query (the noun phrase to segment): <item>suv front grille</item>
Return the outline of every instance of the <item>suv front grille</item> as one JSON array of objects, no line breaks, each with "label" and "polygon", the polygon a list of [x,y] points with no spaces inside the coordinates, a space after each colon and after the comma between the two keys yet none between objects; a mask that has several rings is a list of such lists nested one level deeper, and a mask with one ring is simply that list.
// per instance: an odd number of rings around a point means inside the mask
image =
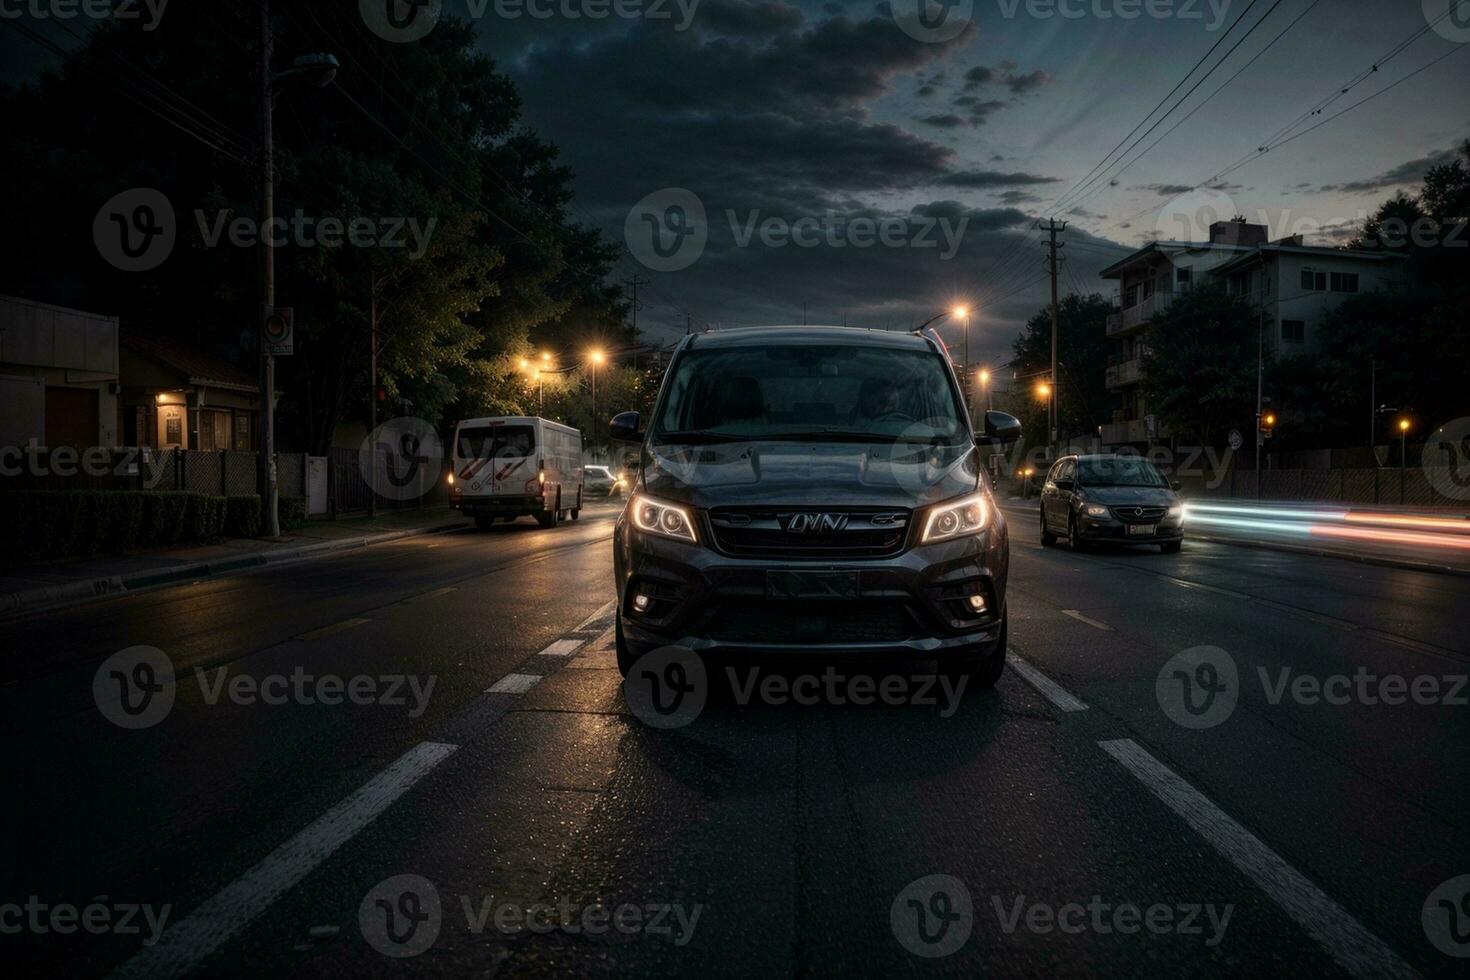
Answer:
[{"label": "suv front grille", "polygon": [[1119,506],[1111,508],[1115,518],[1124,523],[1156,523],[1164,517],[1167,511],[1167,507],[1155,506]]},{"label": "suv front grille", "polygon": [[905,510],[894,509],[744,508],[717,508],[708,512],[715,550],[736,557],[767,557],[795,560],[883,558],[903,551],[910,513]]}]

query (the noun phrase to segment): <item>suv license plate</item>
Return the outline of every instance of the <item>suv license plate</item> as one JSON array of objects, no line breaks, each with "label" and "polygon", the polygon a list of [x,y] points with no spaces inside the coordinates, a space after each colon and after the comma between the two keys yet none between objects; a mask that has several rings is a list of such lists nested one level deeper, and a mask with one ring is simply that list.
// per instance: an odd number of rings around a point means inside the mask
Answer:
[{"label": "suv license plate", "polygon": [[1156,524],[1136,524],[1134,525],[1129,525],[1127,533],[1131,536],[1153,536],[1156,531]]},{"label": "suv license plate", "polygon": [[843,599],[852,600],[858,598],[858,573],[854,571],[804,571],[768,570],[766,574],[766,593],[768,598],[785,599]]}]

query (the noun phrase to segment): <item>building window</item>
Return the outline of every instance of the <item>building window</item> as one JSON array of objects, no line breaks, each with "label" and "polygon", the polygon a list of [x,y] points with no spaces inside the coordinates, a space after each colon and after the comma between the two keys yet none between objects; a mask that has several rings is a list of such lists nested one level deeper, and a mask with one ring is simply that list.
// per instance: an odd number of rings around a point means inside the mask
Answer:
[{"label": "building window", "polygon": [[1305,322],[1301,320],[1281,320],[1281,338],[1283,343],[1300,344],[1304,342],[1305,334]]},{"label": "building window", "polygon": [[1325,272],[1317,272],[1310,270],[1301,270],[1301,289],[1308,291],[1325,291],[1327,287],[1327,278]]},{"label": "building window", "polygon": [[1343,293],[1358,293],[1359,279],[1358,274],[1333,272],[1331,276],[1331,291]]},{"label": "building window", "polygon": [[1182,288],[1186,288],[1191,284],[1192,274],[1192,270],[1188,268],[1178,268],[1176,271],[1176,282]]},{"label": "building window", "polygon": [[1135,284],[1125,288],[1123,295],[1123,308],[1128,309],[1138,304],[1138,288]]}]

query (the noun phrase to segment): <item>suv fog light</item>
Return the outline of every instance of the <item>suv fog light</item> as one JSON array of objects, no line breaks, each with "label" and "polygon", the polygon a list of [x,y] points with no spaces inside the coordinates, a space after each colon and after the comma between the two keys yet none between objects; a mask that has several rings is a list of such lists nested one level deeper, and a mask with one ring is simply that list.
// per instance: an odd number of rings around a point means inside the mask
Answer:
[{"label": "suv fog light", "polygon": [[633,606],[636,611],[643,612],[647,610],[650,602],[650,597],[644,594],[635,594],[633,600]]},{"label": "suv fog light", "polygon": [[970,608],[977,613],[984,612],[988,606],[984,595],[972,595],[967,597]]}]

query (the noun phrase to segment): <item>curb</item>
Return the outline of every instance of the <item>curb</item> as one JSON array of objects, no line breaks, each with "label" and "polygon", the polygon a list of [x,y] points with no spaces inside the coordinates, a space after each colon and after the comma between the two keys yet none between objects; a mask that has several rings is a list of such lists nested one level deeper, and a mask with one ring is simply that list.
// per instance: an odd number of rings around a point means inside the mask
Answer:
[{"label": "curb", "polygon": [[60,608],[89,600],[248,569],[307,560],[335,552],[366,547],[374,544],[430,534],[467,526],[463,521],[457,520],[427,527],[385,532],[281,549],[274,552],[203,562],[188,563],[162,569],[40,587],[0,596],[0,617],[18,613]]},{"label": "curb", "polygon": [[1186,538],[1239,547],[1270,550],[1351,561],[1371,565],[1415,571],[1464,577],[1470,577],[1470,569],[1417,561],[1411,559],[1364,555],[1349,552],[1280,543],[1234,539],[1190,532]]}]

